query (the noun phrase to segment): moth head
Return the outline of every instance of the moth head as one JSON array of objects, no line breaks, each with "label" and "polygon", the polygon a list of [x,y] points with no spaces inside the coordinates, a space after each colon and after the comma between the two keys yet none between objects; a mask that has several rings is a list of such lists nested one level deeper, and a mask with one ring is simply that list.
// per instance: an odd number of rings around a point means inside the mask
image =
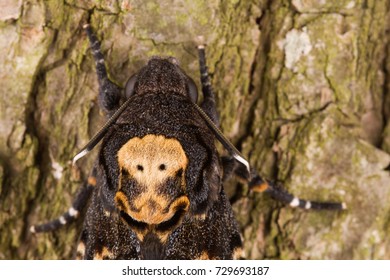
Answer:
[{"label": "moth head", "polygon": [[110,118],[103,127],[83,148],[73,159],[73,164],[90,152],[101,141],[108,131],[109,129],[116,121],[131,102],[134,95],[138,95],[150,93],[165,94],[177,94],[186,96],[195,106],[198,99],[198,91],[195,82],[180,68],[176,59],[172,57],[166,58],[153,57],[153,58],[149,60],[148,64],[137,73],[132,75],[126,83],[124,90],[124,96],[126,100]]},{"label": "moth head", "polygon": [[125,94],[126,100],[135,94],[140,94],[153,92],[170,93],[185,95],[194,103],[196,103],[198,98],[198,91],[195,83],[179,66],[177,59],[172,57],[166,58],[154,57],[149,60],[148,64],[144,67],[136,74],[130,77],[127,82],[125,88]]},{"label": "moth head", "polygon": [[170,233],[179,226],[190,207],[190,202],[187,195],[185,174],[188,164],[188,159],[179,141],[159,135],[147,135],[141,138],[135,137],[131,139],[120,148],[117,154],[119,170],[118,190],[115,195],[115,204],[124,223],[128,225],[135,233],[140,241],[143,242],[146,236],[153,235],[155,240],[159,240],[161,244],[165,243]]}]

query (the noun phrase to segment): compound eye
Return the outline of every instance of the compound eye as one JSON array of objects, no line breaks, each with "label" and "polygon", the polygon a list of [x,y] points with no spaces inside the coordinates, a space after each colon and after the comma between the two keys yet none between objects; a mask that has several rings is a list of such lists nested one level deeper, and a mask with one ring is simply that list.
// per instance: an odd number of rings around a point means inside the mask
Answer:
[{"label": "compound eye", "polygon": [[188,77],[187,84],[188,90],[188,94],[190,99],[193,103],[197,103],[198,95],[197,87],[192,79]]},{"label": "compound eye", "polygon": [[126,99],[130,98],[134,93],[134,86],[137,79],[137,75],[135,74],[128,79],[128,80],[125,87],[125,95]]}]

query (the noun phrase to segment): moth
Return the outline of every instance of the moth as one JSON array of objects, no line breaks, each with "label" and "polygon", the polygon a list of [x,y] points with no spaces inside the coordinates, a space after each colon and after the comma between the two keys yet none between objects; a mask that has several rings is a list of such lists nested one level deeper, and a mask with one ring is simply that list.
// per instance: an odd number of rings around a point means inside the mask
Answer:
[{"label": "moth", "polygon": [[[198,105],[198,91],[195,82],[180,68],[176,59],[172,57],[154,57],[137,73],[131,76],[123,89],[110,81],[98,40],[88,23],[85,28],[95,62],[99,88],[99,105],[108,117],[107,123],[75,157],[74,162],[87,154],[102,140],[102,144],[88,182],[82,187],[69,210],[59,218],[48,223],[31,227],[31,231],[35,233],[55,230],[73,221],[86,211],[77,251],[77,259],[238,259],[243,241],[229,201],[224,191],[223,182],[233,175],[248,183],[250,190],[267,193],[275,199],[294,207],[338,210],[345,209],[345,203],[306,201],[292,195],[276,184],[263,178],[254,170],[243,156],[227,139],[219,129],[219,118],[214,94],[207,69],[204,44],[197,47],[200,67],[202,102]],[[220,156],[215,146],[218,140],[227,151],[229,156]]]}]

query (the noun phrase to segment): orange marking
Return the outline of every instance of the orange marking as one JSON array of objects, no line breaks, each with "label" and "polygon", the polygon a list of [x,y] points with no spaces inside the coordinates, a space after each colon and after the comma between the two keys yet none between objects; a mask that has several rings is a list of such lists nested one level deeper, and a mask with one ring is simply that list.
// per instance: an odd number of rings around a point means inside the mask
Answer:
[{"label": "orange marking", "polygon": [[268,183],[264,183],[262,184],[253,186],[252,189],[253,191],[258,192],[262,192],[266,191],[269,187]]},{"label": "orange marking", "polygon": [[85,251],[85,246],[84,242],[81,241],[78,245],[77,248],[76,259],[79,260],[84,259]]},{"label": "orange marking", "polygon": [[[167,138],[161,135],[148,134],[141,138],[137,137],[132,138],[119,149],[117,156],[120,173],[118,191],[115,196],[116,207],[123,211],[133,219],[148,224],[147,229],[141,230],[137,228],[133,229],[136,234],[138,239],[142,241],[145,235],[149,232],[154,232],[164,244],[167,239],[170,231],[161,232],[156,229],[157,225],[169,220],[179,211],[184,211],[185,214],[189,209],[190,203],[188,198],[185,194],[186,187],[185,174],[189,161],[179,141],[173,138]],[[135,197],[129,198],[121,191],[122,187],[122,182],[126,180],[131,180],[135,183],[135,187],[140,188],[141,192]],[[170,178],[177,178],[181,183],[171,186],[178,189],[178,193],[184,193],[180,197],[173,197],[168,190],[161,191],[166,183]]]},{"label": "orange marking", "polygon": [[113,259],[114,257],[113,253],[110,251],[109,250],[107,247],[103,247],[101,252],[97,252],[94,257],[94,260],[100,260],[109,259]]},{"label": "orange marking", "polygon": [[211,259],[207,251],[202,251],[202,253],[195,259],[198,260],[209,260]]},{"label": "orange marking", "polygon": [[130,216],[134,219],[138,221],[146,223],[150,225],[157,225],[172,218],[173,216],[180,208],[187,212],[189,208],[190,204],[189,200],[187,196],[182,196],[178,198],[169,205],[166,200],[158,199],[161,197],[155,196],[158,200],[154,200],[154,202],[152,205],[147,201],[139,207],[138,206],[134,212],[130,207],[128,200],[122,191],[118,191],[115,196],[115,200],[119,209],[126,212]]},{"label": "orange marking", "polygon": [[176,172],[181,169],[186,170],[188,163],[188,159],[179,141],[175,139],[169,138],[159,135],[148,134],[142,138],[135,137],[131,139],[125,144],[121,148],[118,152],[118,163],[121,170],[126,170],[139,184],[155,191],[155,188],[169,178],[175,176]]},{"label": "orange marking", "polygon": [[97,182],[95,177],[93,176],[89,176],[87,181],[89,185],[96,186]]},{"label": "orange marking", "polygon": [[233,260],[237,260],[241,258],[243,254],[242,248],[240,247],[238,247],[234,249],[233,254]]},{"label": "orange marking", "polygon": [[[185,192],[185,171],[188,165],[188,159],[179,141],[175,139],[162,136],[149,134],[141,138],[135,137],[131,139],[125,144],[121,148],[118,152],[118,164],[121,171],[120,176],[120,185],[123,180],[134,180],[144,191],[131,201],[124,194],[121,190],[122,186],[118,186],[119,191],[116,193],[115,200],[120,210],[124,211],[135,220],[146,223],[150,225],[156,225],[168,220],[178,211],[178,207],[188,212],[190,202],[188,197],[184,195],[176,198],[170,197],[169,193],[160,194],[160,189],[167,180],[176,176],[178,171],[182,170],[181,175],[181,184],[176,187]],[[122,171],[127,171],[125,176]]]}]

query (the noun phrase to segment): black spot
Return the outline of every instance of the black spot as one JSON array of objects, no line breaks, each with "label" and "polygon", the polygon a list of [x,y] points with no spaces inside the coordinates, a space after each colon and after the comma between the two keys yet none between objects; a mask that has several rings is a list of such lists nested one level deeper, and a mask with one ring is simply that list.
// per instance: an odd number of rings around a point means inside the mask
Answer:
[{"label": "black spot", "polygon": [[183,174],[183,170],[181,167],[176,173],[176,177],[181,178]]},{"label": "black spot", "polygon": [[144,169],[142,165],[138,165],[136,166],[137,170],[142,172]]},{"label": "black spot", "polygon": [[160,164],[159,166],[159,170],[162,171],[166,170],[166,165],[164,164]]},{"label": "black spot", "polygon": [[127,177],[129,176],[129,173],[127,169],[121,169],[121,172],[122,176]]}]

